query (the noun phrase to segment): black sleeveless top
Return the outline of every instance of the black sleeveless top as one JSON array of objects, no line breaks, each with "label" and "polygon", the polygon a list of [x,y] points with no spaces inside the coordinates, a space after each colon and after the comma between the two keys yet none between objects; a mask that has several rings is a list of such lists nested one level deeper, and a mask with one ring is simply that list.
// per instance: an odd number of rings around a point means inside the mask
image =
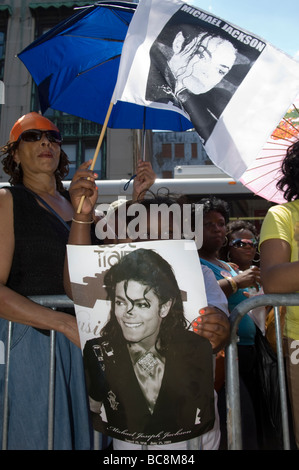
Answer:
[{"label": "black sleeveless top", "polygon": [[[11,192],[13,199],[15,247],[11,270],[7,284],[8,287],[25,296],[42,295],[58,295],[65,294],[63,286],[63,271],[66,247],[68,241],[69,231],[57,217],[39,204],[33,195],[26,191],[25,187],[5,187]],[[62,195],[69,200],[67,191]]]}]

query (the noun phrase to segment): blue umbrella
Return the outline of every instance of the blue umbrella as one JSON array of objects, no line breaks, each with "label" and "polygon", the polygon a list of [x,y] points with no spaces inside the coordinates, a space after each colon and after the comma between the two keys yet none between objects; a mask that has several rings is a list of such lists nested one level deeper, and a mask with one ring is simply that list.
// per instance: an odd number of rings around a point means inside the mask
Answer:
[{"label": "blue umbrella", "polygon": [[73,15],[43,35],[18,54],[19,59],[24,63],[37,85],[42,114],[50,107],[82,118],[106,125],[111,128],[138,129],[155,129],[179,131],[183,131],[194,127],[190,121],[178,113],[166,110],[153,109],[124,102],[117,102],[110,112],[109,108],[117,78],[122,48],[128,27],[137,5],[129,2],[98,2],[91,6],[80,9]]}]

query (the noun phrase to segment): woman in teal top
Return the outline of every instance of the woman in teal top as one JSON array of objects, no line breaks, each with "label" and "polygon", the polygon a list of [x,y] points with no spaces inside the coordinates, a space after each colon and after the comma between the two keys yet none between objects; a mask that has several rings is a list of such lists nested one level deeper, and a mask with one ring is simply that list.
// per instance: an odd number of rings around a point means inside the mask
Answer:
[{"label": "woman in teal top", "polygon": [[[229,217],[228,205],[225,201],[213,197],[200,200],[198,203],[203,205],[203,229],[202,246],[198,251],[201,263],[212,269],[219,284],[228,299],[228,306],[231,313],[234,307],[247,298],[248,288],[255,287],[258,291],[260,280],[260,275],[259,268],[255,266],[238,273],[232,266],[218,258],[220,250],[227,242],[226,234]],[[256,397],[256,390],[252,391],[251,383],[255,388],[256,381],[253,377],[255,372],[255,343],[256,327],[254,322],[247,313],[240,321],[238,331],[238,353],[240,377],[241,408],[242,420],[244,424],[243,429],[243,448],[252,450],[258,448],[256,438],[256,424],[254,418],[253,403]],[[244,389],[244,383],[247,390]]]},{"label": "woman in teal top", "polygon": [[[241,320],[239,324],[238,333],[238,345],[253,345],[255,342],[256,327],[254,322],[247,313]],[[214,273],[217,281],[224,279],[233,278],[239,275],[229,264],[222,261],[223,267],[218,266],[205,260],[206,259],[200,258],[201,264],[208,266]],[[230,312],[241,302],[247,298],[244,294],[244,292],[248,292],[248,288],[242,288],[231,294],[228,298],[228,306]],[[222,269],[225,265],[226,269]]]},{"label": "woman in teal top", "polygon": [[[227,203],[224,201],[213,197],[200,200],[199,203],[203,205],[203,240],[201,248],[198,251],[201,263],[212,269],[220,286],[224,292],[228,300],[229,311],[232,311],[234,307],[247,298],[248,288],[255,287],[258,291],[260,280],[260,272],[258,267],[254,266],[247,269],[242,272],[238,272],[226,262],[218,259],[218,255],[221,249],[227,242],[226,234],[227,230],[227,224],[229,220],[229,211]],[[239,325],[238,333],[239,337],[238,345],[254,345],[254,341],[256,328],[253,320],[246,314],[242,319]]]}]

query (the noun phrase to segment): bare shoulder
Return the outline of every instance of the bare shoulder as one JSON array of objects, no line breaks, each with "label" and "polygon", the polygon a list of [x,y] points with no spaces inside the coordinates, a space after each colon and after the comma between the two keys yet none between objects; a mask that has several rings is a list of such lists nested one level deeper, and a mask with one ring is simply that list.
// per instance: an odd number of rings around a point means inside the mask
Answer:
[{"label": "bare shoulder", "polygon": [[0,190],[0,216],[2,223],[2,227],[13,219],[13,200],[11,192],[8,189],[2,188]]},{"label": "bare shoulder", "polygon": [[14,236],[13,204],[13,200],[11,192],[7,189],[1,188],[0,191],[0,218],[1,222],[0,227],[0,257],[1,261],[0,268],[0,284],[5,285],[7,281],[11,268],[14,250],[15,237]]},{"label": "bare shoulder", "polygon": [[5,188],[0,188],[0,211],[8,211],[12,210],[13,205],[13,201],[11,192],[7,189]]}]

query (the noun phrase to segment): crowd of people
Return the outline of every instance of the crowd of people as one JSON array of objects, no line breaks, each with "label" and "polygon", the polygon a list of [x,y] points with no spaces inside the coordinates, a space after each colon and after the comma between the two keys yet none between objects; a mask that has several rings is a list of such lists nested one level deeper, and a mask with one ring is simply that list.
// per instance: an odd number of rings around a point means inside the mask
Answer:
[{"label": "crowd of people", "polygon": [[[179,287],[170,266],[149,250],[137,249],[125,257],[128,264],[119,261],[105,277],[105,286],[111,305],[110,319],[99,337],[87,342],[82,352],[75,309],[52,310],[30,300],[31,296],[67,294],[72,299],[72,291],[65,245],[116,245],[141,241],[140,233],[134,239],[128,228],[134,217],[134,203],[143,207],[148,241],[152,238],[150,211],[152,204],[177,205],[182,209],[185,197],[169,194],[155,195],[150,190],[156,178],[149,162],[138,162],[132,200],[123,202],[126,208],[124,219],[116,217],[120,206],[113,206],[112,210],[117,222],[105,240],[99,240],[95,226],[99,218],[95,210],[98,199],[97,174],[90,169],[90,161],[83,163],[75,174],[67,192],[62,183],[68,171],[68,158],[62,148],[62,138],[58,128],[50,121],[37,113],[30,113],[18,119],[12,128],[8,143],[0,149],[4,170],[9,176],[9,184],[0,190],[0,251],[2,260],[0,271],[0,341],[7,345],[8,325],[12,324],[9,385],[7,449],[39,450],[47,448],[48,432],[48,383],[50,330],[56,331],[55,354],[55,388],[54,449],[94,449],[93,428],[109,433],[108,426],[156,435],[163,431],[168,418],[170,429],[186,429],[185,438],[155,439],[145,448],[152,449],[227,449],[226,434],[225,378],[223,361],[230,330],[229,316],[234,307],[250,296],[265,293],[297,292],[299,200],[299,143],[290,146],[282,165],[283,177],[278,184],[288,202],[273,207],[268,211],[260,235],[253,224],[242,220],[230,221],[229,207],[226,202],[213,196],[195,201],[203,207],[202,243],[197,252],[202,272],[207,305],[195,312],[191,327],[184,321],[183,304]],[[243,449],[263,449],[264,415],[261,408],[256,339],[260,332],[265,338],[267,307],[247,313],[238,326],[238,362],[239,366]],[[289,396],[294,428],[295,446],[299,446],[299,414],[297,383],[299,375],[292,357],[294,341],[298,340],[298,307],[287,307],[284,325],[285,356]],[[139,441],[120,437],[112,432],[114,450],[143,449]],[[0,364],[0,421],[3,422],[3,399],[6,382],[5,364]],[[170,217],[167,223],[168,239],[175,239],[175,233],[182,233],[181,221]],[[163,240],[164,228],[160,215],[154,240]],[[206,410],[199,420],[193,422],[200,408]],[[190,219],[195,230],[195,210]],[[168,375],[176,369],[176,375]],[[103,406],[107,416],[103,417]]]}]

